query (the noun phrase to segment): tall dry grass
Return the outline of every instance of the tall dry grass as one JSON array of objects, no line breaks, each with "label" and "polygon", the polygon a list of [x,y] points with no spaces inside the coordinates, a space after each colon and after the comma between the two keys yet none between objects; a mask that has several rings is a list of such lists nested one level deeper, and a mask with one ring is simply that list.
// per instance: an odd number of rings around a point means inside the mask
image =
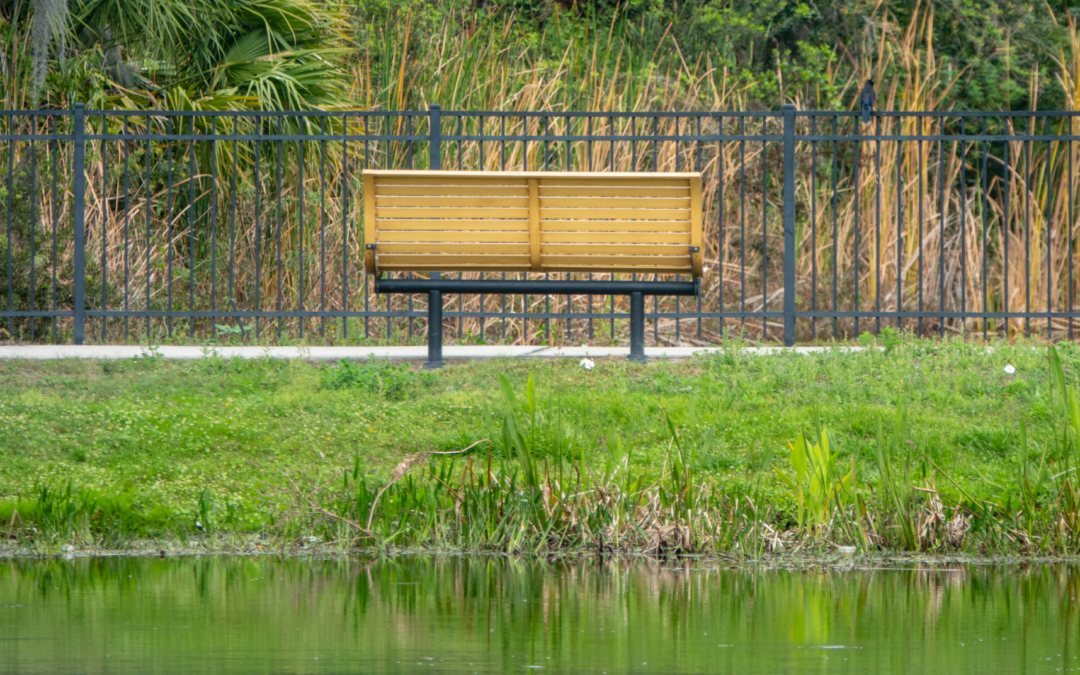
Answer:
[{"label": "tall dry grass", "polygon": [[[370,140],[374,136],[427,135],[427,117],[423,115],[310,119],[306,128],[353,135],[349,141],[93,140],[87,154],[87,256],[95,263],[93,308],[172,311],[371,311],[367,318],[246,319],[246,339],[339,341],[422,339],[425,319],[384,316],[389,311],[424,311],[424,298],[374,296],[361,270],[361,171],[366,167],[427,168],[428,146],[423,140]],[[850,140],[851,134],[928,135],[982,132],[981,117],[876,117],[866,126],[849,116],[799,116],[796,133],[830,136],[830,140],[797,140],[797,308],[802,311],[930,313],[922,318],[800,318],[799,339],[845,338],[890,325],[930,334],[1014,335],[1025,331],[1069,335],[1068,319],[941,318],[941,313],[1066,310],[1080,295],[1074,265],[1077,181],[1073,141]],[[751,105],[734,76],[705,57],[690,63],[680,56],[677,36],[668,36],[663,53],[642,54],[625,31],[572,37],[559,59],[545,60],[515,41],[511,16],[505,22],[433,36],[417,52],[407,18],[394,27],[377,27],[380,53],[363,52],[350,64],[358,109],[399,110],[413,102],[440,103],[445,110],[501,111],[510,117],[444,115],[443,135],[591,135],[593,141],[444,141],[441,158],[445,169],[701,170],[704,177],[707,273],[700,308],[709,313],[777,312],[783,305],[782,147],[778,141],[601,141],[606,135],[780,135],[781,118],[567,117],[560,113],[741,111]],[[938,112],[959,77],[936,60],[932,40],[933,10],[928,8],[900,27],[881,9],[876,52],[849,68],[836,67],[828,84],[853,101],[864,77],[877,77],[881,110],[913,113]],[[38,140],[35,232],[42,284],[71,287],[71,144]],[[623,322],[511,318],[506,320],[449,318],[446,337],[527,344],[619,340],[627,329]],[[658,299],[652,341],[703,345],[737,332],[757,341],[778,339],[779,320],[739,316],[676,319],[671,313],[698,310],[695,299]],[[162,340],[171,334],[204,339],[237,329],[235,317],[96,319],[90,334],[96,340]],[[468,296],[447,299],[447,312],[625,312],[622,298]],[[139,115],[126,120],[128,132],[187,133],[277,132],[277,121],[223,118],[188,122]],[[1017,120],[998,116],[985,121],[987,134],[1076,134],[1076,117]],[[1071,37],[1058,58],[1071,111],[1080,110],[1080,46],[1074,18],[1065,17]],[[29,140],[4,146],[5,171],[27,171]],[[70,319],[35,323],[33,338],[66,337]],[[21,340],[31,338],[29,318],[4,325]],[[55,194],[39,169],[55,162],[60,178]],[[123,118],[109,117],[105,132],[124,133]],[[56,256],[50,251],[54,221],[59,224]],[[33,302],[37,310],[51,307],[49,293]],[[101,133],[102,118],[91,119],[90,132]],[[10,128],[26,128],[26,118],[14,118]],[[519,113],[551,112],[549,119]],[[801,110],[802,93],[789,96]],[[25,234],[12,248],[29,245]]]}]

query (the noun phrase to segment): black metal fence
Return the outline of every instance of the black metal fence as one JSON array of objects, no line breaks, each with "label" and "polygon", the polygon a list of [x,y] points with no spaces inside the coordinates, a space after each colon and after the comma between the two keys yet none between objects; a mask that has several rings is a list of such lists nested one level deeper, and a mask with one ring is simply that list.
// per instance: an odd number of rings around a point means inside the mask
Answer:
[{"label": "black metal fence", "polygon": [[[980,337],[1033,333],[1072,338],[1074,327],[1076,220],[1078,113],[882,112],[863,123],[855,113],[798,111],[609,113],[453,111],[292,113],[87,111],[77,105],[73,111],[0,111],[0,260],[5,280],[0,287],[0,339],[31,341],[293,340],[402,342],[425,335],[426,297],[376,296],[362,268],[362,171],[368,167],[471,170],[702,171],[708,273],[699,298],[658,298],[646,308],[652,341],[664,344],[711,344],[732,333],[767,341],[842,339],[885,328]],[[626,331],[624,299],[598,296],[460,296],[444,301],[447,340],[570,343],[622,340]]]}]

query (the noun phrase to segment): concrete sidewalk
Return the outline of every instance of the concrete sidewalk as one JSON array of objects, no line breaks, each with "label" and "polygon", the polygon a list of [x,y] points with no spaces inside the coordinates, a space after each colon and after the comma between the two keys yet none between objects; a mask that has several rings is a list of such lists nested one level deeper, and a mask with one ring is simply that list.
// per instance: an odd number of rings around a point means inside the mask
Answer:
[{"label": "concrete sidewalk", "polygon": [[[15,346],[0,346],[0,360],[24,359],[30,360],[83,359],[114,360],[135,358],[144,355],[157,354],[166,359],[193,360],[215,355],[225,358],[260,358],[297,359],[321,361],[346,359],[353,360],[366,360],[371,357],[382,359],[424,361],[427,357],[427,346],[341,347],[159,346],[155,347],[100,345],[19,345]],[[449,360],[504,358],[580,358],[627,357],[629,347],[443,346],[443,358]],[[657,347],[644,349],[647,357],[677,359],[722,351],[721,347]],[[785,351],[808,353],[832,350],[861,350],[861,347],[827,347],[816,346],[787,348],[775,347],[741,347],[742,353],[767,354]]]}]

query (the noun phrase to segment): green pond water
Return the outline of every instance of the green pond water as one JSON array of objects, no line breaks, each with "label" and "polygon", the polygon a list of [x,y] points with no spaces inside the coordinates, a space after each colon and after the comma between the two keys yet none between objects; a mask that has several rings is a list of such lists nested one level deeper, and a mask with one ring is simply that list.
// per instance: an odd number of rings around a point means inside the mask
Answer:
[{"label": "green pond water", "polygon": [[172,559],[114,558],[0,561],[0,673],[526,673],[868,673],[1003,674],[1077,672],[1079,665],[1078,566],[1050,565],[808,571],[733,569],[702,563],[677,568],[644,563],[518,562],[498,558],[402,557],[381,561],[193,557]]}]

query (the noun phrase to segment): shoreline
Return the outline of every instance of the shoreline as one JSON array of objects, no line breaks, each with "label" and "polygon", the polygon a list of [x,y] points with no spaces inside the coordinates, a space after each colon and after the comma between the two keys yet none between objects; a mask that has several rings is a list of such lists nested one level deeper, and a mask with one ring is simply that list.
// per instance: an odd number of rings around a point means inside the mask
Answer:
[{"label": "shoreline", "polygon": [[173,560],[206,557],[245,558],[274,558],[369,561],[402,558],[469,558],[504,559],[518,563],[547,563],[592,561],[601,564],[634,562],[653,565],[666,569],[707,566],[733,569],[790,570],[814,570],[824,568],[836,571],[962,571],[948,566],[981,566],[1002,567],[1032,565],[1063,565],[1080,564],[1080,555],[1062,556],[1004,554],[996,555],[973,555],[961,553],[942,553],[875,551],[845,553],[834,550],[817,550],[771,553],[760,556],[742,557],[720,553],[681,554],[657,557],[637,551],[618,551],[601,555],[585,549],[540,553],[531,553],[439,548],[393,548],[388,551],[375,548],[337,548],[331,544],[295,545],[279,547],[257,544],[243,548],[224,544],[197,545],[193,542],[140,540],[128,548],[61,547],[58,551],[38,551],[8,542],[0,543],[0,560],[12,561],[85,560],[100,558],[139,558]]}]

